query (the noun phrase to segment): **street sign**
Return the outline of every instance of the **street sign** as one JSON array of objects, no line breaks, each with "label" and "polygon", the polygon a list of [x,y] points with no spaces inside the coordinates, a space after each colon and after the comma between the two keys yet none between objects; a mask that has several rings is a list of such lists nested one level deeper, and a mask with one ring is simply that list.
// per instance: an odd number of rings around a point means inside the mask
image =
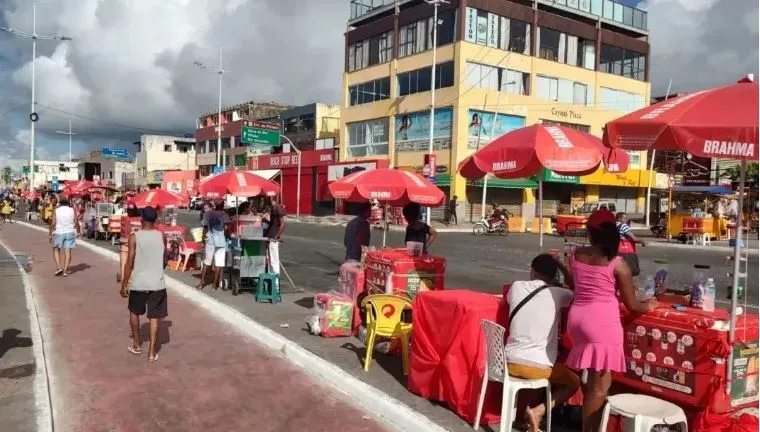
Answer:
[{"label": "street sign", "polygon": [[220,174],[223,172],[223,167],[221,166],[214,166],[213,171],[213,175]]},{"label": "street sign", "polygon": [[241,127],[241,142],[244,144],[256,144],[272,146],[280,146],[280,125],[276,123],[268,123],[256,121],[249,121],[246,126]]},{"label": "street sign", "polygon": [[120,149],[102,148],[102,154],[104,157],[123,158],[128,158],[129,156],[129,151],[126,149]]},{"label": "street sign", "polygon": [[52,176],[52,181],[53,183],[57,183],[58,181],[58,177],[56,176]]}]

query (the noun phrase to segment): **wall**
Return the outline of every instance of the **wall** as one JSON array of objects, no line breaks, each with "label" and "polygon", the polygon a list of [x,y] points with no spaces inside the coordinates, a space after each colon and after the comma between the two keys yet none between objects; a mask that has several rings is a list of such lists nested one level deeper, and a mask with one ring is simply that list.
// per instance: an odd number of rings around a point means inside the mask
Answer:
[{"label": "wall", "polygon": [[[58,182],[69,180],[78,180],[78,163],[74,162],[46,161],[35,161],[34,188],[44,187],[53,180],[53,177],[56,177]],[[60,168],[62,164],[69,171],[61,171]]]}]

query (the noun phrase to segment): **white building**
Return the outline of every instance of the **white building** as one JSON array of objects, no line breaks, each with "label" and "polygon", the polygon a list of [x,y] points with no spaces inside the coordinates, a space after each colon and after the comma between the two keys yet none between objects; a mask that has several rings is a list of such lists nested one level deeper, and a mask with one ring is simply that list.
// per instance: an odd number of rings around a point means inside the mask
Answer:
[{"label": "white building", "polygon": [[155,177],[148,174],[152,172],[179,170],[196,170],[195,138],[188,138],[171,136],[149,135],[142,135],[139,142],[134,143],[138,146],[135,161],[136,170],[135,181],[135,186],[145,186],[149,183],[149,179]]},{"label": "white building", "polygon": [[97,180],[104,181],[111,186],[118,188],[123,187],[127,185],[129,176],[135,172],[135,163],[128,159],[103,156],[102,151],[98,150],[92,150],[84,157],[77,160],[78,168],[78,179],[83,180]]},{"label": "white building", "polygon": [[[63,182],[65,180],[78,180],[78,162],[48,161],[35,161],[34,188],[43,187],[50,187],[53,181]],[[28,176],[28,166],[25,169],[25,175]]]}]

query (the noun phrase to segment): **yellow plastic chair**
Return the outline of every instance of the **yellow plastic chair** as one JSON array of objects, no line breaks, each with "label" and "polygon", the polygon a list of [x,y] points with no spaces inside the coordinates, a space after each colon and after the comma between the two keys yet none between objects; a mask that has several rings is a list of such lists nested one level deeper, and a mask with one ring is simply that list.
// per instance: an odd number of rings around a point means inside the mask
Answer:
[{"label": "yellow plastic chair", "polygon": [[366,309],[367,336],[366,341],[366,352],[363,370],[368,371],[373,354],[376,336],[389,337],[387,338],[397,337],[401,339],[403,370],[404,375],[408,375],[409,345],[409,339],[412,329],[412,324],[401,322],[402,310],[413,307],[411,301],[407,298],[394,295],[382,294],[366,296],[360,305]]}]

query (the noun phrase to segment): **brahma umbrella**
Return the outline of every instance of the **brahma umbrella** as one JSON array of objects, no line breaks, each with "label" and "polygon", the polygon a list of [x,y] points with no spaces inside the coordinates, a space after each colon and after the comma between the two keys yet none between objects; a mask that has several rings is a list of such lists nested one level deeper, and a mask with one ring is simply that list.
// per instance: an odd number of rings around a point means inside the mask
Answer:
[{"label": "brahma umbrella", "polygon": [[623,151],[606,149],[598,137],[576,129],[553,125],[536,124],[511,131],[494,140],[462,161],[457,168],[463,177],[473,180],[479,179],[489,174],[502,178],[518,178],[538,175],[539,210],[539,248],[543,249],[543,177],[540,173],[543,168],[553,171],[559,174],[579,176],[594,173],[602,163],[609,172],[624,172],[628,166],[628,155]]},{"label": "brahma umbrella", "polygon": [[204,179],[199,183],[198,190],[200,194],[208,198],[222,198],[228,194],[243,197],[251,197],[261,195],[272,196],[280,194],[280,187],[276,184],[264,178],[249,172],[241,170],[235,170],[218,174]]},{"label": "brahma umbrella", "polygon": [[154,207],[154,208],[177,207],[183,202],[182,197],[166,190],[160,188],[142,192],[137,194],[129,201],[134,203],[137,208]]}]

